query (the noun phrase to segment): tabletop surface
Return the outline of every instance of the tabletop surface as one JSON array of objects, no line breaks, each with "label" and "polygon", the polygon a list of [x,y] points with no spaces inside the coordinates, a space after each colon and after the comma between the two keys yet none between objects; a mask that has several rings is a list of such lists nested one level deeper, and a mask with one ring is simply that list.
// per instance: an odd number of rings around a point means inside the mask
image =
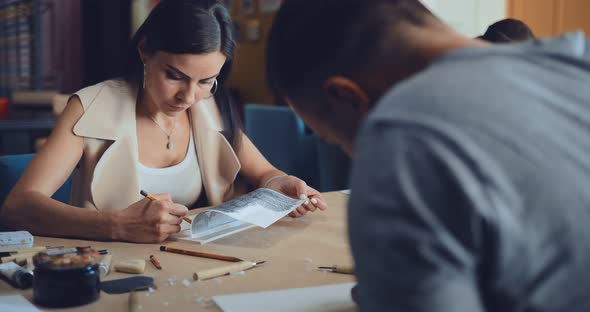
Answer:
[{"label": "tabletop surface", "polygon": [[[91,246],[96,249],[106,249],[113,254],[113,264],[119,261],[137,259],[147,260],[144,276],[154,277],[157,290],[137,292],[139,311],[162,311],[170,309],[180,311],[220,311],[209,299],[216,295],[275,290],[353,282],[354,276],[316,270],[316,266],[337,265],[352,265],[346,226],[346,206],[348,195],[338,192],[322,194],[329,205],[329,210],[309,214],[301,218],[292,218],[286,217],[265,229],[259,228],[250,229],[203,245],[185,241],[167,241],[161,244],[139,244],[80,240],[44,237],[35,237],[35,246]],[[243,275],[231,275],[204,281],[193,281],[193,273],[200,270],[227,265],[228,262],[158,251],[160,245],[228,255],[255,261],[267,261],[264,265],[245,271]],[[54,309],[38,308],[45,311],[128,311],[128,294],[112,295],[101,292],[99,300],[91,304],[74,308],[62,309]],[[21,293],[32,303],[33,289],[19,291],[3,281],[0,284],[0,295]],[[111,271],[103,280],[119,279],[136,275]],[[152,254],[158,258],[163,270],[157,270],[148,260]]]}]

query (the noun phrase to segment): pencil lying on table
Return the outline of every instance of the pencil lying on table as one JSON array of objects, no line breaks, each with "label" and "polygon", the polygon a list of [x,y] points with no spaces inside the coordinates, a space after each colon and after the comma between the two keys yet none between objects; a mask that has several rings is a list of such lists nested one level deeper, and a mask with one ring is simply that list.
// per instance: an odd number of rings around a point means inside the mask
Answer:
[{"label": "pencil lying on table", "polygon": [[152,263],[158,270],[162,270],[162,267],[160,263],[157,258],[153,255],[150,255],[149,260],[150,258],[150,262],[152,262]]},{"label": "pencil lying on table", "polygon": [[[150,194],[143,190],[141,190],[140,193],[143,196],[147,198],[152,201],[154,201],[158,199],[154,196]],[[185,216],[184,215],[183,220],[190,224],[192,224],[192,221],[189,217]]]},{"label": "pencil lying on table", "polygon": [[164,246],[160,246],[160,250],[163,251],[180,254],[207,258],[225,261],[232,262],[240,262],[243,260],[236,257],[221,255],[202,252],[197,251],[174,248]]}]

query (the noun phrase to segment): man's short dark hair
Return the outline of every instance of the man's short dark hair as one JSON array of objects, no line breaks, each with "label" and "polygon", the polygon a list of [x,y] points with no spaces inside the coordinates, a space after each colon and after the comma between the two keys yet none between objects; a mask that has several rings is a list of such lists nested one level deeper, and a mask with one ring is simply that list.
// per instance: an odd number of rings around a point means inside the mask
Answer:
[{"label": "man's short dark hair", "polygon": [[519,20],[515,19],[505,19],[495,23],[488,27],[488,28],[484,35],[478,38],[494,43],[501,43],[512,42],[525,41],[535,39],[533,32],[525,23]]},{"label": "man's short dark hair", "polygon": [[392,31],[395,32],[395,26],[402,23],[421,24],[425,23],[427,17],[433,17],[429,10],[417,0],[286,0],[276,16],[269,38],[267,53],[267,75],[270,87],[277,96],[291,95],[312,82],[324,78],[326,74],[345,74],[371,62],[376,52],[380,50]]}]

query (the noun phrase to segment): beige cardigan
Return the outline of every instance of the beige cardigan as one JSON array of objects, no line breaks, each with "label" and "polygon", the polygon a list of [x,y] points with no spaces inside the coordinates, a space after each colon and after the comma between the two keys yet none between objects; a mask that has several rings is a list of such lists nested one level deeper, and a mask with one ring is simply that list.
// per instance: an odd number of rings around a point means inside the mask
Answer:
[{"label": "beige cardigan", "polygon": [[[71,201],[72,205],[100,210],[114,210],[123,209],[141,199],[136,167],[138,161],[138,146],[136,132],[136,90],[127,83],[119,80],[109,80],[80,90],[74,94],[79,97],[85,112],[73,128],[75,134],[84,138],[84,152],[74,176]],[[209,204],[214,206],[234,197],[234,185],[241,167],[238,158],[231,145],[220,132],[223,128],[221,118],[214,99],[206,99],[189,108],[196,151],[205,193]]]}]

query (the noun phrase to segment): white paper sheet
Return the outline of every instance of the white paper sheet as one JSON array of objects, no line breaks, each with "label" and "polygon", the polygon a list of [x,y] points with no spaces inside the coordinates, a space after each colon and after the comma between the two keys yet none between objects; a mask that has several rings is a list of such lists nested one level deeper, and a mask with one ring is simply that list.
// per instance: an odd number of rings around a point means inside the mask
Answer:
[{"label": "white paper sheet", "polygon": [[237,233],[256,226],[265,228],[274,223],[305,202],[305,200],[291,198],[284,195],[273,190],[265,188],[261,188],[252,192],[200,213],[193,218],[190,229],[183,223],[181,226],[181,232],[172,237],[176,239],[188,240],[204,244],[232,234]]},{"label": "white paper sheet", "polygon": [[[306,200],[294,199],[286,196],[271,189],[265,188],[259,188],[259,189],[210,209],[203,214],[212,214],[210,219],[215,218],[214,214],[222,214],[233,219],[256,225],[265,228],[286,215],[304,202]],[[199,221],[200,213],[195,219],[196,223],[193,226],[193,232],[199,232],[195,228],[199,226]],[[209,223],[215,223],[210,220]]]},{"label": "white paper sheet", "polygon": [[273,311],[288,312],[331,312],[356,311],[356,307],[351,298],[351,289],[355,283],[347,283],[343,284],[339,284],[302,288],[296,288],[283,290],[218,296],[214,296],[213,299],[223,312]]},{"label": "white paper sheet", "polygon": [[340,192],[345,194],[350,195],[350,189],[346,189],[348,190],[341,190]]},{"label": "white paper sheet", "polygon": [[41,312],[36,307],[25,298],[21,295],[4,295],[0,297],[0,311],[5,312]]}]

